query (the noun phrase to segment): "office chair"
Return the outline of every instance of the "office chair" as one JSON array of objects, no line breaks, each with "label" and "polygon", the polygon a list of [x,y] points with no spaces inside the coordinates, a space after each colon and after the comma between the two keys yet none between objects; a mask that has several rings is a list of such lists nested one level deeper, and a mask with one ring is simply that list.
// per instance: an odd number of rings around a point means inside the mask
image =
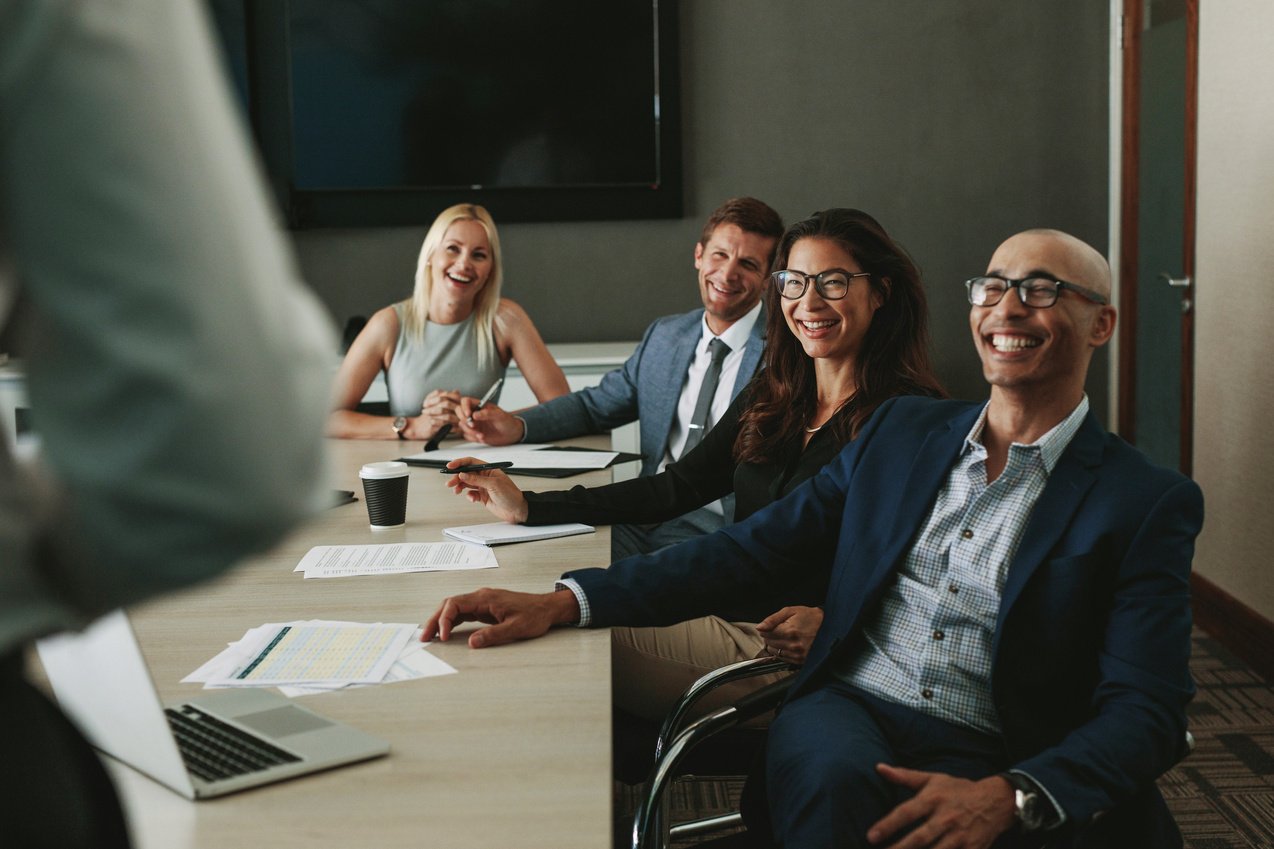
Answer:
[{"label": "office chair", "polygon": [[[634,816],[631,837],[631,849],[667,849],[672,839],[697,836],[743,825],[742,814],[737,812],[669,826],[666,793],[675,779],[692,776],[683,769],[695,748],[726,732],[739,732],[741,726],[756,717],[771,712],[781,704],[794,679],[791,675],[752,693],[733,704],[722,707],[692,722],[685,722],[689,711],[703,696],[722,685],[760,675],[796,670],[800,667],[777,658],[763,657],[727,665],[700,678],[684,693],[665,719],[655,744],[655,759],[645,791]],[[1192,754],[1196,744],[1194,736],[1186,730],[1179,762]],[[749,729],[751,749],[764,743],[764,729]],[[768,838],[753,837],[753,844],[764,845]],[[708,764],[709,774],[717,774]]]},{"label": "office chair", "polygon": [[[635,813],[631,836],[633,849],[666,849],[671,838],[694,836],[741,825],[743,817],[737,812],[669,827],[666,794],[673,781],[680,777],[689,777],[684,769],[693,750],[715,737],[729,732],[740,736],[729,748],[755,751],[764,741],[765,729],[739,729],[744,723],[774,710],[782,701],[792,681],[792,676],[786,677],[691,722],[686,722],[690,710],[703,696],[722,685],[762,675],[797,670],[798,666],[777,658],[763,657],[727,665],[698,679],[677,702],[664,721],[655,744],[655,759],[644,794]],[[714,775],[720,773],[710,764],[694,764],[694,772]]]}]

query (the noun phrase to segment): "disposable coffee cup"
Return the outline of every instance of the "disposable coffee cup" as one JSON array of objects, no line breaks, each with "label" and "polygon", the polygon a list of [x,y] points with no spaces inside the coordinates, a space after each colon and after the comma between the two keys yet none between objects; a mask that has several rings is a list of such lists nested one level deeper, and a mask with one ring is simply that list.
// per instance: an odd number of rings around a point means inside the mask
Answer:
[{"label": "disposable coffee cup", "polygon": [[408,467],[406,463],[397,461],[386,461],[366,464],[361,468],[359,475],[363,485],[364,497],[368,512],[371,530],[379,530],[398,528],[405,525],[405,518],[408,484]]}]

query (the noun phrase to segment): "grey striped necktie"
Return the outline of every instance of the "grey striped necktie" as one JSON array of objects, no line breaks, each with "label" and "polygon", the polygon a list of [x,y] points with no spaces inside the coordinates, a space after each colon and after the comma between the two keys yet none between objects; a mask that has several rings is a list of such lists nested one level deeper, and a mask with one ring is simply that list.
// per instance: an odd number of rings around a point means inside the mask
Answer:
[{"label": "grey striped necktie", "polygon": [[731,349],[720,338],[713,338],[710,342],[708,348],[711,357],[711,361],[705,373],[688,431],[687,439],[681,456],[684,456],[697,445],[711,426],[710,415],[713,400],[715,396],[722,368],[723,361]]}]

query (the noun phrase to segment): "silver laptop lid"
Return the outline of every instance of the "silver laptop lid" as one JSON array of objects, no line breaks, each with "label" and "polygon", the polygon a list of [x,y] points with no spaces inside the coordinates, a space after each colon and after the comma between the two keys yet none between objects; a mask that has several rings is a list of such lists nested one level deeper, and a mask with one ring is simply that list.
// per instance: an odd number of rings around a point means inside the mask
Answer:
[{"label": "silver laptop lid", "polygon": [[191,774],[186,768],[129,621],[121,610],[99,619],[82,633],[61,635],[38,641],[37,647],[48,678],[60,703],[94,746],[190,799],[208,798],[387,754],[390,748],[387,742],[293,704],[276,693],[254,688],[203,692],[183,701],[300,759],[240,775],[207,780]]},{"label": "silver laptop lid", "polygon": [[185,796],[193,798],[195,791],[167,722],[153,682],[125,612],[117,610],[97,620],[83,632],[57,635],[38,641],[37,650],[51,686],[61,706],[95,747],[126,763]]}]

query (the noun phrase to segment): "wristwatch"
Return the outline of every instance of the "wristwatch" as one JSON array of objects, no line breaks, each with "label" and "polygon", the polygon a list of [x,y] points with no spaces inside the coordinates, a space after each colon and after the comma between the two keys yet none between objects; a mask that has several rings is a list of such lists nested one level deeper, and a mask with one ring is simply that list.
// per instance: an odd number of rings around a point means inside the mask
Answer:
[{"label": "wristwatch", "polygon": [[398,416],[393,420],[392,427],[393,430],[399,440],[405,440],[406,438],[403,432],[407,424],[407,417],[403,416]]},{"label": "wristwatch", "polygon": [[1015,817],[1021,830],[1028,833],[1039,830],[1045,823],[1048,804],[1042,797],[1034,783],[1023,775],[1009,772],[1005,772],[1000,775],[1013,787],[1015,799]]}]

